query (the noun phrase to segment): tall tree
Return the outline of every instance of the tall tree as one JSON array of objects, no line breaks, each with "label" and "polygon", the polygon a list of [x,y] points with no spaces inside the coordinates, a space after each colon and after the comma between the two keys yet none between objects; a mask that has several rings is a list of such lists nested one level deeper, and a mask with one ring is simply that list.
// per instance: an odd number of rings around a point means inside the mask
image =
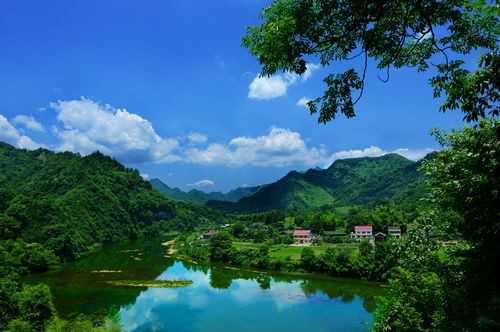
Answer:
[{"label": "tall tree", "polygon": [[[446,95],[440,111],[460,109],[464,112],[466,121],[475,121],[488,115],[498,115],[500,111],[500,56],[498,42],[500,31],[500,9],[494,1],[476,0],[378,0],[374,1],[354,0],[277,0],[261,12],[262,25],[248,27],[243,43],[262,65],[261,76],[269,76],[279,71],[303,74],[307,69],[306,59],[317,57],[323,66],[342,61],[357,63],[355,58],[361,58],[360,69],[352,68],[341,73],[332,73],[324,78],[327,88],[323,95],[307,103],[312,114],[319,112],[318,122],[327,123],[336,117],[339,111],[349,118],[355,116],[355,105],[363,94],[369,58],[375,62],[378,69],[384,72],[379,80],[387,82],[392,68],[415,67],[420,73],[434,67],[436,74],[430,81],[434,91],[434,97]],[[462,55],[477,51],[481,54],[477,65],[466,64]]]}]

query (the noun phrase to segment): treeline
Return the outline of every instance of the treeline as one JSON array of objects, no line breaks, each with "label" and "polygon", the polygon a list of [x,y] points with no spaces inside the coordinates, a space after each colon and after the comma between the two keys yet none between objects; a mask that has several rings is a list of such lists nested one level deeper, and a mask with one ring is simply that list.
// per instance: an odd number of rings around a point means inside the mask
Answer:
[{"label": "treeline", "polygon": [[368,240],[360,241],[359,246],[359,252],[350,247],[328,247],[324,253],[316,256],[312,249],[305,247],[302,251],[299,260],[294,260],[289,256],[282,258],[270,256],[270,244],[266,243],[256,249],[251,248],[235,249],[232,236],[226,232],[221,232],[212,237],[208,246],[195,241],[190,243],[186,242],[178,244],[179,254],[188,256],[196,260],[262,269],[287,272],[303,272],[323,274],[335,277],[344,277],[383,281],[387,280],[397,272],[395,268],[399,253],[397,241],[386,241],[373,244]]},{"label": "treeline", "polygon": [[27,244],[22,241],[14,241],[10,240],[0,242],[0,331],[11,332],[116,332],[122,331],[119,322],[119,317],[116,310],[107,312],[99,312],[89,316],[77,315],[67,319],[62,319],[58,316],[52,300],[52,296],[49,287],[43,284],[35,285],[22,284],[22,277],[26,274],[45,271],[51,266],[58,264],[59,260],[52,251],[44,248],[38,244]]},{"label": "treeline", "polygon": [[[292,236],[283,232],[298,229],[309,229],[316,235],[320,235],[325,242],[333,243],[350,241],[344,237],[331,237],[324,232],[335,231],[341,232],[347,235],[354,231],[355,225],[366,225],[373,226],[373,234],[380,232],[387,233],[388,227],[398,226],[405,230],[407,225],[413,223],[418,216],[417,212],[407,212],[396,206],[380,205],[375,207],[365,206],[352,207],[339,212],[333,206],[325,206],[321,208],[302,211],[292,211],[288,212],[276,211],[265,212],[256,214],[241,214],[230,216],[233,223],[227,230],[236,240],[260,243],[268,241],[272,244],[292,244]],[[436,219],[450,221],[461,222],[461,217],[454,211],[447,209],[436,209]],[[435,235],[443,239],[455,239],[460,236],[455,232],[443,230]],[[429,202],[428,209],[433,206]]]}]

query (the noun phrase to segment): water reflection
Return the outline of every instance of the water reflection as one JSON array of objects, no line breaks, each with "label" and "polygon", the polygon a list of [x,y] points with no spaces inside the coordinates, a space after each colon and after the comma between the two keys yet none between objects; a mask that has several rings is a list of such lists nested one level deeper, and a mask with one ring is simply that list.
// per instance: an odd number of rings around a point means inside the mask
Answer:
[{"label": "water reflection", "polygon": [[364,331],[363,322],[371,322],[370,312],[374,311],[373,296],[380,293],[380,288],[368,283],[344,280],[304,279],[283,275],[271,275],[266,273],[235,270],[217,266],[212,267],[181,262],[176,262],[173,266],[161,274],[157,279],[178,278],[193,279],[193,285],[180,289],[148,289],[140,294],[133,305],[122,307],[120,314],[127,331],[134,332],[157,331],[273,331],[280,330],[297,331]]},{"label": "water reflection", "polygon": [[[66,265],[58,270],[28,278],[28,282],[44,282],[51,286],[57,308],[64,315],[75,311],[90,313],[102,308],[119,306],[122,321],[128,332],[227,331],[274,331],[367,331],[361,323],[373,321],[370,313],[374,310],[374,296],[382,294],[383,289],[376,284],[350,280],[315,278],[243,270],[232,268],[175,261],[162,255],[164,250],[157,243],[135,242],[125,245],[117,245],[101,249],[77,262]],[[156,279],[189,279],[194,282],[191,286],[178,289],[136,288],[111,288],[106,281],[120,279]],[[98,272],[103,270],[116,272]]]}]

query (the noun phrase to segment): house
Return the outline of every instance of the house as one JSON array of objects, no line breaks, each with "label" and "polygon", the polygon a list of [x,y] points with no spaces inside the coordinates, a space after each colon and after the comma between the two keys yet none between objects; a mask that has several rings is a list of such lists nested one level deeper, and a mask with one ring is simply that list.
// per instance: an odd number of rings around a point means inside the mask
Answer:
[{"label": "house", "polygon": [[367,238],[371,238],[373,234],[373,230],[372,226],[355,226],[355,231],[353,235],[354,238],[359,239]]},{"label": "house", "polygon": [[382,232],[379,232],[374,235],[375,242],[376,241],[381,241],[385,240],[387,235],[386,234]]},{"label": "house", "polygon": [[313,236],[311,230],[295,230],[293,234],[294,242],[295,245],[306,246],[310,246],[312,242]]},{"label": "house", "polygon": [[211,231],[209,232],[208,232],[199,236],[198,239],[201,243],[209,242],[212,236],[218,233],[218,232]]},{"label": "house", "polygon": [[388,234],[389,236],[393,236],[399,239],[400,237],[401,239],[401,231],[400,227],[394,226],[388,228]]}]

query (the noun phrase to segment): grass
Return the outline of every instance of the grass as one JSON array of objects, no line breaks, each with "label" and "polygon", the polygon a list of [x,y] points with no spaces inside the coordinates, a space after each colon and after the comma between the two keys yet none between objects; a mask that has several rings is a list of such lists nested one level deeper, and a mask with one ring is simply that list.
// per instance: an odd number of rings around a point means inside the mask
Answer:
[{"label": "grass", "polygon": [[[294,260],[300,259],[300,255],[302,251],[305,247],[295,246],[290,246],[282,244],[272,245],[269,250],[269,255],[272,257],[283,258],[283,259],[289,256]],[[328,247],[343,246],[352,249],[352,255],[357,255],[357,243],[355,244],[326,245],[316,246],[312,246],[308,247],[318,256],[324,253]],[[233,242],[234,247],[239,250],[247,248],[253,249],[257,249],[263,245],[259,243],[241,242]]]},{"label": "grass", "polygon": [[184,287],[188,286],[192,284],[192,280],[150,280],[146,281],[134,280],[119,280],[117,281],[108,281],[108,283],[115,286],[126,287],[143,287],[166,288],[175,288]]}]

